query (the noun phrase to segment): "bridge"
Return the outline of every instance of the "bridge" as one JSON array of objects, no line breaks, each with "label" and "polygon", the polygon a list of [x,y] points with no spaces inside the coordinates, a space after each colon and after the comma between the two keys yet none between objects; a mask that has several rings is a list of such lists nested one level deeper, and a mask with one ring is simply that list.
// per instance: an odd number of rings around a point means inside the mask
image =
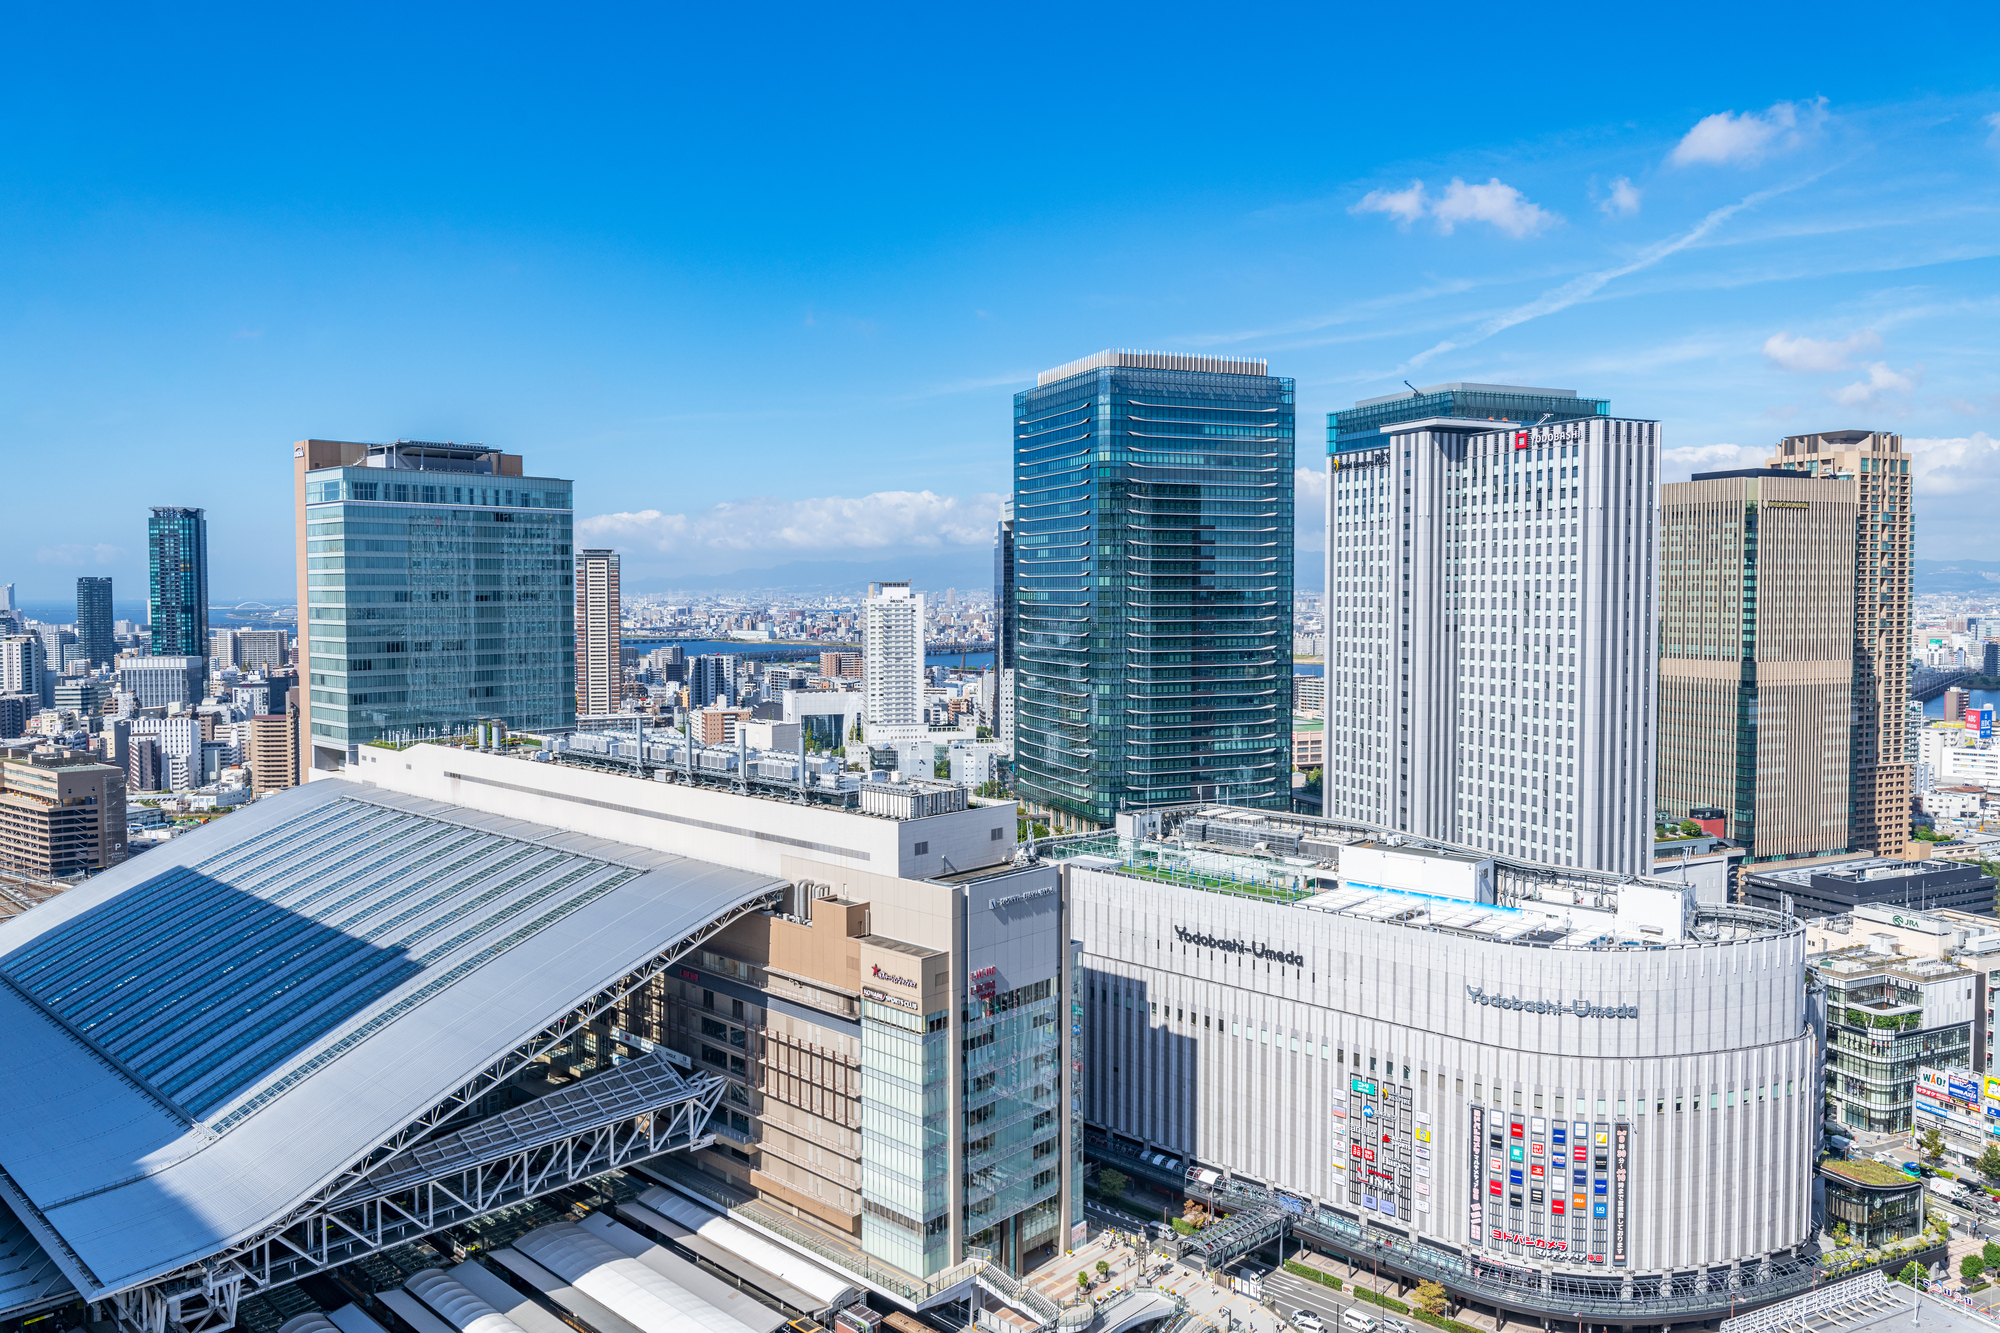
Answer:
[{"label": "bridge", "polygon": [[1943,694],[1948,688],[1979,673],[1965,668],[1917,668],[1911,672],[1909,693],[1911,698],[1926,701]]}]

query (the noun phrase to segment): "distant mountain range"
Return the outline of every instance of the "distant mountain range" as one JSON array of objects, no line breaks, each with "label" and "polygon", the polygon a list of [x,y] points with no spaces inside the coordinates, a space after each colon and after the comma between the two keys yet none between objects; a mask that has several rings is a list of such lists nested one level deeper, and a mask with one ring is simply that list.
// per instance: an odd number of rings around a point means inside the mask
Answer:
[{"label": "distant mountain range", "polygon": [[708,575],[666,576],[653,575],[621,578],[621,590],[634,593],[713,592],[776,593],[795,595],[822,595],[845,592],[862,595],[871,581],[909,579],[919,591],[941,594],[945,589],[992,591],[992,558],[990,551],[891,557],[878,561],[797,561],[774,567]]},{"label": "distant mountain range", "polygon": [[1920,594],[1969,594],[1980,593],[2000,595],[2000,561],[1958,560],[1912,560],[1914,591]]}]

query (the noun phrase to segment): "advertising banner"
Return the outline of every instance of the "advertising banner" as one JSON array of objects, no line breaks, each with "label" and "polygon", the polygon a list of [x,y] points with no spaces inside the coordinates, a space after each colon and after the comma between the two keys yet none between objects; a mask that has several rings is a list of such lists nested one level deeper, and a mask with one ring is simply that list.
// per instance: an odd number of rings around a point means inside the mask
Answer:
[{"label": "advertising banner", "polygon": [[[1485,1133],[1484,1108],[1477,1104],[1471,1104],[1470,1111],[1471,1152],[1470,1157],[1471,1187],[1469,1191],[1469,1235],[1476,1236],[1482,1232],[1482,1203],[1486,1192],[1479,1187],[1485,1178],[1483,1155]],[[1497,1192],[1498,1181],[1492,1183],[1492,1189]]]},{"label": "advertising banner", "polygon": [[1627,1232],[1629,1208],[1628,1169],[1630,1124],[1619,1122],[1615,1131],[1616,1138],[1614,1158],[1614,1215],[1612,1233],[1612,1265],[1623,1266],[1627,1263]]}]

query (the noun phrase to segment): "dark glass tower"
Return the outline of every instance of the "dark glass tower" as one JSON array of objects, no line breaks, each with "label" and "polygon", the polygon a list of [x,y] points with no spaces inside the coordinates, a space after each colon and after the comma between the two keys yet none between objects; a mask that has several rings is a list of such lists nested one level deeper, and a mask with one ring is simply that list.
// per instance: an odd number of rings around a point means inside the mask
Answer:
[{"label": "dark glass tower", "polygon": [[1012,670],[1015,666],[1015,646],[1016,612],[1014,595],[1015,557],[1014,521],[1012,502],[1003,500],[1001,515],[997,523],[994,551],[994,611],[995,665],[997,670]]},{"label": "dark glass tower", "polygon": [[108,577],[78,577],[76,590],[77,606],[76,624],[78,640],[92,666],[111,664],[115,655],[113,640],[113,580]]},{"label": "dark glass tower", "polygon": [[149,618],[152,654],[207,657],[209,652],[208,617],[208,579],[205,511],[198,508],[154,507],[148,527],[149,583]]},{"label": "dark glass tower", "polygon": [[1209,799],[1273,809],[1289,806],[1291,605],[1293,592],[1294,382],[1266,374],[1266,362],[1132,352],[1104,352],[1045,373],[1015,400],[1014,549],[1016,632],[1015,754],[1018,791],[1067,826],[1109,824],[1120,808]]}]

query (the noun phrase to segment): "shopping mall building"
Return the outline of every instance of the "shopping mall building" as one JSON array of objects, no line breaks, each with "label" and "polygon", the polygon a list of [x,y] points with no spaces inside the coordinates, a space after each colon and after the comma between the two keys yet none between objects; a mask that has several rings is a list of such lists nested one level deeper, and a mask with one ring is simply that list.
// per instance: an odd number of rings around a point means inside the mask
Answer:
[{"label": "shopping mall building", "polygon": [[1804,931],[1782,913],[1702,901],[1684,884],[1543,866],[1326,821],[1239,810],[1187,807],[1121,818],[1119,833],[1045,843],[1041,856],[1063,862],[1081,954],[1085,1024],[1084,1118],[1088,1150],[1130,1174],[1207,1199],[1231,1216],[1190,1242],[1195,1257],[1222,1264],[1280,1234],[1407,1280],[1438,1279],[1459,1300],[1492,1310],[1614,1325],[1694,1324],[1811,1286],[1811,1196],[1819,1042],[1807,1010]]}]

